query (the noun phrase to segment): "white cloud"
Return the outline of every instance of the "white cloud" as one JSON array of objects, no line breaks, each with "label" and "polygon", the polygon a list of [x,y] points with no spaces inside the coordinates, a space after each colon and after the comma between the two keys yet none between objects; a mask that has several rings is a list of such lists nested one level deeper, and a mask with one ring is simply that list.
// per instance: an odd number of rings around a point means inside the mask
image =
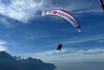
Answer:
[{"label": "white cloud", "polygon": [[8,5],[1,3],[0,4],[1,4],[0,7],[0,14],[2,14],[3,15],[14,19],[17,20],[24,22],[26,22],[34,17],[37,10],[41,8],[42,4],[42,1],[40,0],[38,3],[38,0],[33,1],[35,0],[9,0],[11,1],[9,5]]},{"label": "white cloud", "polygon": [[13,27],[17,25],[16,24],[12,24],[9,19],[8,19],[4,17],[0,17],[0,24],[1,24],[9,28],[9,27]]},{"label": "white cloud", "polygon": [[[36,13],[38,10],[42,10],[41,11],[45,9],[57,8],[64,9],[72,11],[82,12],[85,11],[93,10],[97,11],[99,10],[96,10],[99,6],[98,2],[94,0],[91,1],[89,0],[85,1],[81,0],[75,0],[71,1],[73,0],[66,1],[68,0],[63,0],[63,2],[61,1],[47,0],[8,0],[10,1],[4,0],[7,1],[3,3],[2,0],[0,0],[0,14],[4,15],[4,16],[12,18],[16,20],[22,21],[23,22],[27,22],[35,17],[37,17]],[[63,3],[65,2],[68,4]],[[90,1],[90,4],[89,2]]]},{"label": "white cloud", "polygon": [[8,42],[5,41],[0,40],[0,45],[4,45]]},{"label": "white cloud", "polygon": [[75,54],[93,54],[100,53],[104,53],[104,49],[103,48],[99,48],[87,49],[79,49],[71,48],[69,49],[63,49],[61,52],[56,50],[52,50],[44,52],[38,53],[35,55],[50,55],[63,54],[61,55],[68,54],[72,54],[70,55]]},{"label": "white cloud", "polygon": [[104,49],[102,48],[95,48],[93,49],[65,49],[65,50],[61,52],[53,51],[55,50],[51,51],[53,50],[50,51],[38,53],[32,55],[32,57],[36,57],[43,60],[47,62],[57,63],[61,63],[74,62],[79,62],[94,61],[104,61],[103,58],[104,60]]},{"label": "white cloud", "polygon": [[[64,0],[60,1],[54,0],[44,0],[44,4],[46,9],[48,8],[49,9],[54,8],[63,9],[74,12],[79,12],[77,13],[81,12],[79,13],[88,12],[97,12],[101,11],[100,8],[101,10],[99,3],[99,1],[95,0],[85,0],[87,1],[83,0],[72,0],[74,1],[70,0]],[[90,3],[89,4],[89,2],[90,2]],[[93,5],[93,6],[92,7],[92,5]]]},{"label": "white cloud", "polygon": [[4,46],[0,46],[0,51],[6,51],[8,49]]},{"label": "white cloud", "polygon": [[6,51],[7,49],[5,46],[7,42],[5,41],[0,40],[0,51]]},{"label": "white cloud", "polygon": [[[54,54],[52,55],[56,54],[60,54],[60,52],[60,51],[55,50],[52,50],[44,52],[35,54],[37,55],[41,55],[39,56],[44,55],[49,55],[52,54],[50,55]],[[65,49],[61,51],[61,53],[63,53],[67,51],[67,49]]]},{"label": "white cloud", "polygon": [[104,39],[103,35],[104,35],[104,34],[96,34],[97,35],[87,36],[81,37],[77,37],[77,36],[63,41],[64,44],[77,44],[87,42],[92,42],[90,41],[97,42],[98,42],[99,39],[99,41],[103,39]]},{"label": "white cloud", "polygon": [[[74,49],[70,48],[72,49],[65,49],[64,51],[60,52],[52,50],[39,53],[30,55],[35,58],[41,59],[45,62],[52,63],[56,65],[57,66],[56,70],[60,70],[60,69],[63,70],[65,69],[63,68],[67,68],[65,67],[69,68],[65,70],[67,70],[70,68],[70,65],[74,66],[72,67],[77,67],[76,64],[76,62],[79,66],[80,64],[80,68],[81,67],[80,63],[87,62],[104,62],[104,48],[100,48],[88,49]],[[57,69],[58,67],[59,69]]]}]

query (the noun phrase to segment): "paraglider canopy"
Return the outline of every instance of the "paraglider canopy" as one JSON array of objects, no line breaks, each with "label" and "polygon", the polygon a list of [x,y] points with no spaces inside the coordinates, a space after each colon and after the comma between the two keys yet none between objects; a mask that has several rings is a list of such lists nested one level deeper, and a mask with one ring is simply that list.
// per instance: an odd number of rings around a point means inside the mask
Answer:
[{"label": "paraglider canopy", "polygon": [[53,10],[49,10],[43,11],[42,16],[51,15],[53,15],[61,17],[67,20],[67,22],[68,20],[70,24],[71,23],[74,27],[74,29],[75,27],[77,31],[80,32],[81,32],[80,27],[80,25],[74,17],[68,12],[64,10],[58,9],[51,9]]}]

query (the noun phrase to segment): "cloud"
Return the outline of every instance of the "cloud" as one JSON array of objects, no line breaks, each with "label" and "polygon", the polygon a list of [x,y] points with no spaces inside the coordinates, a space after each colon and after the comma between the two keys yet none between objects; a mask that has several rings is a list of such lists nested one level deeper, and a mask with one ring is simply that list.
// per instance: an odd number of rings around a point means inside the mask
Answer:
[{"label": "cloud", "polygon": [[[54,54],[52,55],[56,54],[60,54],[60,52],[60,51],[55,50],[51,50],[49,51],[44,52],[35,54],[38,55],[49,55],[52,54],[50,55]],[[67,49],[65,49],[61,51],[61,53],[63,53],[67,51]]]},{"label": "cloud", "polygon": [[72,70],[76,70],[76,68],[79,69],[84,70],[88,70],[86,69],[90,70],[94,69],[96,70],[100,70],[98,69],[103,70],[102,64],[103,66],[104,62],[104,59],[103,61],[104,57],[104,50],[103,48],[99,48],[85,49],[79,49],[72,48],[68,49],[65,49],[61,52],[56,51],[52,50],[39,53],[33,54],[32,57],[36,57],[41,59],[46,62],[54,63],[56,66],[57,67],[56,70],[65,70],[63,69],[67,70],[72,69]]},{"label": "cloud", "polygon": [[0,51],[6,51],[7,49],[5,46],[7,42],[5,41],[0,40]]},{"label": "cloud", "polygon": [[89,36],[79,37],[73,37],[72,39],[68,39],[63,41],[65,45],[66,43],[66,45],[69,44],[78,44],[88,42],[93,42],[91,41],[96,42],[98,42],[104,38],[103,36],[104,34],[98,34]]},{"label": "cloud", "polygon": [[2,3],[0,0],[0,5],[1,3],[0,8],[0,14],[14,19],[24,22],[28,22],[27,21],[32,19],[35,15],[36,12],[40,7],[41,9],[42,1],[40,0],[41,1],[35,0],[36,1],[32,0],[10,0],[10,2],[7,6],[7,3]]},{"label": "cloud", "polygon": [[[64,9],[74,12],[80,12],[82,13],[88,11],[90,12],[91,11],[95,12],[94,11],[98,12],[100,10],[100,6],[98,1],[94,0],[89,0],[85,1],[81,0],[72,0],[74,1],[70,0],[64,0],[60,1],[54,0],[44,0],[45,8],[49,8],[47,9],[54,8],[59,8],[57,9],[61,8],[59,9]],[[89,4],[89,2],[90,2],[90,3]],[[92,5],[93,5],[93,6],[92,7]]]},{"label": "cloud", "polygon": [[104,49],[100,48],[85,49],[77,49],[71,48],[69,49],[65,49],[65,50],[61,52],[53,51],[55,50],[51,51],[53,50],[44,52],[34,54],[33,56],[32,54],[33,57],[36,56],[41,59],[42,59],[47,62],[60,63],[65,62],[63,63],[67,62],[65,63],[70,62],[79,62],[94,61],[104,61],[103,58],[104,60]]},{"label": "cloud", "polygon": [[0,51],[6,51],[7,49],[5,46],[1,46],[0,44]]},{"label": "cloud", "polygon": [[13,20],[7,17],[0,15],[0,21],[1,19],[0,24],[1,24],[6,27],[8,28],[15,27],[17,24],[13,21],[15,21],[17,20]]},{"label": "cloud", "polygon": [[0,45],[3,45],[7,43],[6,41],[0,40]]},{"label": "cloud", "polygon": [[[71,1],[73,0],[67,0],[69,1],[65,0],[61,1],[51,0],[2,0],[4,1],[0,0],[0,14],[13,19],[24,22],[25,23],[26,23],[30,20],[38,16],[39,15],[36,15],[39,10],[42,11],[45,9],[50,9],[57,8],[69,10],[73,12],[77,11],[78,12],[89,11],[93,10],[96,11],[100,11],[96,9],[99,9],[99,4],[98,4],[99,2],[95,0],[91,0],[91,1],[89,0],[85,1],[81,0],[75,0]],[[88,2],[90,1],[90,3]]]},{"label": "cloud", "polygon": [[56,50],[52,50],[44,52],[38,53],[35,55],[50,55],[63,54],[63,55],[66,54],[77,54],[75,53],[80,54],[93,54],[100,53],[104,53],[104,49],[103,48],[99,48],[87,49],[79,49],[71,48],[69,49],[63,49],[61,52]]}]

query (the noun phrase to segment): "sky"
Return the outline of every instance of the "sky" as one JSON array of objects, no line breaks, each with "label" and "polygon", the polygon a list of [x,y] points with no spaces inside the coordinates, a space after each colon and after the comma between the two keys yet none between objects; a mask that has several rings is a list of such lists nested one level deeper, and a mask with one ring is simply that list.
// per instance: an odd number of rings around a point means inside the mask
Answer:
[{"label": "sky", "polygon": [[[98,70],[102,70],[104,69],[103,65],[104,65],[104,26],[104,12],[100,6],[99,1],[97,0],[49,0],[0,0],[0,51],[6,51],[14,55],[25,57],[29,57],[30,56],[36,58],[42,59],[43,61],[52,63],[56,65],[57,66],[56,70],[70,70],[68,69],[74,70],[78,69],[83,70],[93,70],[91,69]],[[47,10],[50,9],[63,9],[69,11],[75,18],[80,23],[81,27],[81,31],[80,33],[76,31],[70,23],[62,18],[53,16],[44,16],[44,17],[41,15],[43,10]],[[64,46],[62,51],[60,52],[55,50],[57,47],[58,43],[62,43]]]}]

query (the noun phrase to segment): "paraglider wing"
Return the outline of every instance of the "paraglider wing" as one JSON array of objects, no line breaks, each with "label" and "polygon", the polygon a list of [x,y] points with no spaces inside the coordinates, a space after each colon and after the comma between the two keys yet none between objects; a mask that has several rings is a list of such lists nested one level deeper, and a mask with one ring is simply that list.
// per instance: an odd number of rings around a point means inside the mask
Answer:
[{"label": "paraglider wing", "polygon": [[103,0],[99,0],[100,2],[100,4],[103,10],[104,10],[104,1]]},{"label": "paraglider wing", "polygon": [[78,32],[81,32],[80,27],[80,25],[70,13],[64,10],[57,9],[53,9],[51,10],[43,11],[42,16],[49,15],[53,15],[61,17],[65,19],[71,23],[76,29]]}]

